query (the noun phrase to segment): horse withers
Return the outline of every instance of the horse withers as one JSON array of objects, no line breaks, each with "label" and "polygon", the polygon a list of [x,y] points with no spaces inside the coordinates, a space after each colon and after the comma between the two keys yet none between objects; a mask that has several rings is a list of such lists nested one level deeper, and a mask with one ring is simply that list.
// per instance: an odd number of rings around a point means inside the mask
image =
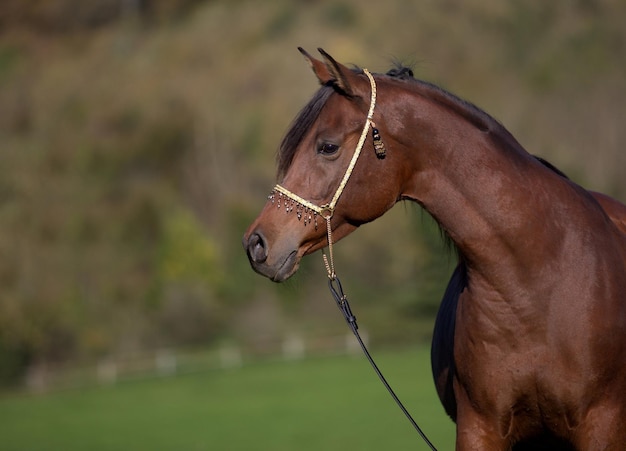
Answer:
[{"label": "horse withers", "polygon": [[383,76],[343,66],[321,49],[321,61],[301,50],[322,86],[296,118],[278,150],[278,183],[260,214],[246,232],[242,241],[254,270],[278,283],[295,273],[302,257],[326,246],[331,235],[336,242],[362,224],[378,218],[400,200],[416,201],[433,217],[458,250],[459,263],[447,290],[436,322],[432,358],[436,387],[445,409],[457,425],[456,450],[562,449],[567,450],[625,450],[626,438],[626,206],[605,195],[588,192],[528,153],[502,125],[480,109],[429,83],[414,79],[408,70],[395,70]]}]

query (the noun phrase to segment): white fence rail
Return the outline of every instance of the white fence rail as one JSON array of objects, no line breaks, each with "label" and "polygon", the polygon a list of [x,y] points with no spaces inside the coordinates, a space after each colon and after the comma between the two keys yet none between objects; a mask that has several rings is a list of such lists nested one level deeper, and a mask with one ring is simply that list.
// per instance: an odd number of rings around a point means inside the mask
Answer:
[{"label": "white fence rail", "polygon": [[[25,379],[25,385],[28,391],[37,392],[74,388],[93,385],[110,385],[127,380],[158,377],[165,377],[202,371],[234,369],[259,361],[298,361],[310,356],[347,355],[361,353],[360,347],[355,337],[350,333],[344,335],[316,337],[307,337],[297,334],[290,334],[279,340],[261,340],[251,345],[240,345],[231,342],[207,349],[160,349],[151,353],[111,357],[95,362],[83,364],[51,365],[37,365],[30,368]],[[367,331],[361,330],[361,336],[367,344],[368,338]]]}]

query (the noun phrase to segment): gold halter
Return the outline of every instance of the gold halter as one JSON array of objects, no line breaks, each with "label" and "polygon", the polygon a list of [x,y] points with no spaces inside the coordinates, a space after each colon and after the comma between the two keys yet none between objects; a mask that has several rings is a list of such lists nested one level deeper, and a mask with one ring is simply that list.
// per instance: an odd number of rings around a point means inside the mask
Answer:
[{"label": "gold halter", "polygon": [[[352,173],[358,158],[365,142],[370,126],[372,126],[374,130],[375,147],[379,158],[384,158],[384,153],[380,156],[377,145],[382,146],[375,124],[372,120],[376,102],[376,84],[374,78],[367,69],[363,69],[363,71],[370,81],[371,89],[371,97],[370,106],[364,127],[351,160],[341,181],[329,203],[319,206],[312,203],[306,200],[277,183],[268,197],[273,203],[278,202],[278,208],[280,208],[282,202],[287,213],[294,210],[294,203],[299,220],[304,215],[304,225],[313,221],[317,229],[317,214],[326,220],[329,250],[330,256],[330,265],[325,254],[324,259],[329,278],[333,281],[336,277],[334,267],[332,247],[331,222],[335,207]],[[284,197],[290,199],[290,202],[282,198]],[[276,193],[278,193],[278,199],[276,199]]]}]

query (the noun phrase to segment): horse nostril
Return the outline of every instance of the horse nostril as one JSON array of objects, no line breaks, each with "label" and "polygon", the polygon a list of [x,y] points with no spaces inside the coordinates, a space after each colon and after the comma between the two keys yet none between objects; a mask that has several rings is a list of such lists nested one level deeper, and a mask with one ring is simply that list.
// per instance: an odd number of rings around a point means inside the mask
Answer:
[{"label": "horse nostril", "polygon": [[255,233],[250,236],[247,249],[248,255],[251,260],[256,263],[260,263],[264,262],[267,258],[266,245],[261,235]]}]

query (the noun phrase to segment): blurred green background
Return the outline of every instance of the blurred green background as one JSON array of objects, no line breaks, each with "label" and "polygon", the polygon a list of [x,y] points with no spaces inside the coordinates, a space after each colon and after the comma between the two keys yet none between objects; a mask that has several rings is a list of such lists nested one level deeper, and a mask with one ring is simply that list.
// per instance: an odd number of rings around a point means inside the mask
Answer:
[{"label": "blurred green background", "polygon": [[[40,403],[76,404],[78,413],[101,409],[97,396],[119,400],[105,406],[100,421],[116,417],[121,405],[172,393],[162,401],[176,403],[176,389],[192,400],[179,412],[194,411],[193,401],[212,403],[217,412],[227,408],[235,385],[221,388],[211,381],[225,377],[249,387],[261,364],[280,374],[295,371],[294,378],[275,389],[260,384],[281,402],[314,383],[300,374],[316,374],[316,363],[327,369],[345,390],[316,385],[318,403],[332,402],[340,421],[350,409],[353,372],[323,359],[351,353],[344,323],[328,294],[322,262],[317,254],[306,259],[299,273],[285,284],[275,285],[252,272],[239,242],[245,228],[261,209],[274,182],[274,153],[292,118],[317,89],[316,80],[295,47],[324,48],[338,60],[385,73],[395,59],[414,66],[416,77],[431,81],[480,106],[502,122],[530,152],[545,157],[584,186],[626,200],[625,153],[621,150],[626,139],[626,3],[619,0],[559,0],[548,2],[477,0],[464,1],[250,0],[4,0],[0,5],[0,387],[0,423],[23,422],[6,428],[34,438],[32,411],[47,412]],[[435,398],[426,351],[439,301],[454,262],[431,219],[416,206],[402,204],[341,242],[336,251],[337,267],[368,340],[390,363],[390,379],[407,368],[420,368],[406,379],[406,397],[426,392],[430,405],[427,417],[440,415],[443,441],[450,439],[451,428]],[[272,417],[277,411],[298,426],[306,442],[332,427],[352,438],[392,414],[370,415],[376,402],[365,406],[369,416],[349,431],[323,422],[324,411],[304,414],[301,422],[293,420],[309,403],[295,401],[291,407],[256,407],[239,399],[232,421],[240,414],[263,430],[284,434]],[[196,429],[197,446],[165,441],[163,449],[232,449],[198,434],[212,430],[210,414]],[[278,443],[267,437],[247,449],[300,449],[292,442]],[[85,422],[83,433],[106,450],[122,446],[89,434],[99,422]],[[235,439],[244,429],[217,426],[226,441]],[[46,449],[45,445],[16,440],[9,449]],[[158,449],[139,432],[131,448]],[[53,440],[53,432],[42,430],[39,437],[50,439],[50,449],[71,449]],[[129,419],[120,423],[129,438],[136,432]],[[335,449],[328,438],[309,449]],[[371,438],[360,449],[378,449],[383,445]],[[184,432],[190,421],[171,421]],[[63,418],[62,411],[50,409],[50,417]],[[364,365],[362,378],[375,378]]]}]

